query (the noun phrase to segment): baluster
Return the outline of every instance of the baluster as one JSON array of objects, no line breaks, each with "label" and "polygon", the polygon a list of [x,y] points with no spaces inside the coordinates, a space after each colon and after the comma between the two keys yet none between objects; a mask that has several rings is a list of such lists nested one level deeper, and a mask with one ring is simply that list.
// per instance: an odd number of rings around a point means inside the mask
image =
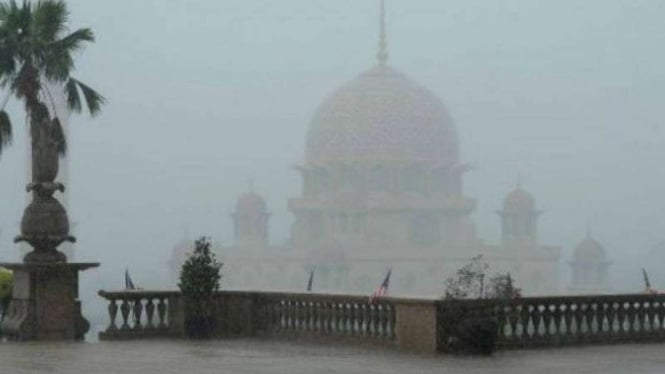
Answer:
[{"label": "baluster", "polygon": [[565,331],[565,335],[568,341],[572,340],[574,333],[572,326],[573,326],[573,315],[572,304],[568,302],[569,303],[565,304],[563,314],[564,312]]},{"label": "baluster", "polygon": [[551,305],[551,317],[553,320],[554,330],[552,334],[556,336],[558,341],[559,338],[560,339],[561,334],[562,314],[561,309],[561,305],[558,303],[556,303]]},{"label": "baluster", "polygon": [[111,299],[109,300],[108,311],[110,319],[110,323],[107,329],[109,331],[117,331],[116,320],[118,309],[118,307],[115,299]]},{"label": "baluster", "polygon": [[335,335],[338,333],[338,328],[339,328],[338,324],[339,318],[339,307],[337,302],[331,302],[330,305],[330,334]]},{"label": "baluster", "polygon": [[159,320],[158,327],[160,329],[164,329],[167,327],[166,314],[167,306],[165,301],[165,297],[160,297],[157,306],[157,311]]},{"label": "baluster", "polygon": [[293,319],[294,324],[293,329],[294,331],[298,331],[302,329],[303,313],[302,302],[299,300],[293,300],[292,305],[293,305],[294,315],[294,321]]},{"label": "baluster", "polygon": [[542,313],[543,333],[542,335],[545,340],[548,340],[551,334],[552,315],[551,306],[550,304],[544,304],[543,306]]},{"label": "baluster", "polygon": [[315,321],[316,320],[315,315],[314,302],[310,300],[309,299],[306,303],[307,312],[306,329],[309,332],[316,332]]},{"label": "baluster", "polygon": [[353,311],[354,315],[353,322],[353,335],[356,336],[362,336],[362,317],[361,304],[357,302],[356,301],[353,305]]},{"label": "baluster", "polygon": [[509,320],[510,332],[510,338],[516,341],[519,339],[518,325],[519,319],[520,309],[521,311],[521,305],[511,305],[508,311],[509,315],[508,316]]},{"label": "baluster", "polygon": [[313,331],[318,334],[320,334],[322,330],[321,321],[321,303],[318,301],[313,301],[312,305],[313,309],[312,313],[313,315],[313,326],[312,331]]},{"label": "baluster", "polygon": [[521,311],[521,330],[522,328],[521,334],[521,338],[524,342],[528,341],[530,337],[529,335],[530,311],[530,307],[532,307],[528,304],[523,304],[520,313]]},{"label": "baluster", "polygon": [[387,309],[386,318],[386,330],[387,332],[386,337],[389,338],[393,338],[394,336],[395,319],[394,306],[392,305],[386,305]]},{"label": "baluster", "polygon": [[593,302],[589,302],[586,307],[585,314],[585,322],[587,327],[586,330],[588,336],[592,339],[595,334],[597,330],[595,329],[594,328],[594,321],[595,311],[594,307],[597,305]]},{"label": "baluster", "polygon": [[608,303],[606,308],[607,328],[607,334],[610,335],[614,335],[616,331],[615,329],[616,317],[616,312],[615,303]]},{"label": "baluster", "polygon": [[369,322],[370,326],[369,332],[371,337],[375,337],[378,336],[378,324],[377,320],[378,316],[378,309],[377,311],[378,305],[376,304],[369,304],[370,312],[370,318]]},{"label": "baluster", "polygon": [[362,303],[360,304],[361,308],[361,312],[362,316],[361,323],[361,333],[363,337],[367,337],[370,336],[370,306],[366,303]]},{"label": "baluster", "polygon": [[122,302],[120,309],[122,318],[123,318],[123,322],[121,328],[121,330],[128,330],[129,328],[128,320],[130,311],[130,306],[128,301],[125,297]]},{"label": "baluster", "polygon": [[663,307],[663,303],[659,301],[660,302],[656,302],[657,307],[656,312],[656,318],[658,325],[658,329],[661,334],[665,331],[663,324],[665,317],[665,311]]},{"label": "baluster", "polygon": [[277,324],[278,328],[278,331],[285,331],[287,330],[288,320],[288,309],[286,304],[286,300],[282,300],[280,299],[277,305],[277,313],[279,317],[279,323]]},{"label": "baluster", "polygon": [[146,324],[146,328],[150,329],[154,329],[155,326],[153,324],[153,319],[155,308],[152,297],[148,297],[147,302],[145,307],[146,311],[146,316],[147,320]]},{"label": "baluster", "polygon": [[648,331],[651,335],[657,331],[656,320],[656,312],[657,304],[654,300],[654,302],[647,302],[648,326]]},{"label": "baluster", "polygon": [[143,306],[141,298],[136,298],[134,301],[132,310],[134,319],[134,324],[133,328],[136,329],[142,329],[141,317],[142,317]]},{"label": "baluster", "polygon": [[631,335],[634,333],[635,329],[635,324],[636,316],[634,308],[632,303],[628,302],[627,302],[623,304],[626,311],[627,321],[627,326],[626,333]]},{"label": "baluster", "polygon": [[646,324],[647,314],[648,309],[646,308],[645,307],[645,303],[638,302],[634,303],[634,304],[637,316],[636,332],[641,333],[648,331],[647,328]]},{"label": "baluster", "polygon": [[597,335],[601,336],[605,336],[607,333],[606,315],[607,313],[607,303],[602,302],[598,302],[596,305],[596,313],[595,317],[597,326]]},{"label": "baluster", "polygon": [[615,303],[616,317],[617,315],[616,321],[617,319],[617,334],[624,334],[627,332],[626,327],[626,312],[625,305],[622,303]]},{"label": "baluster", "polygon": [[353,330],[352,326],[353,322],[353,313],[352,306],[351,302],[347,301],[343,303],[344,309],[344,334],[347,335],[352,335],[352,330]]}]

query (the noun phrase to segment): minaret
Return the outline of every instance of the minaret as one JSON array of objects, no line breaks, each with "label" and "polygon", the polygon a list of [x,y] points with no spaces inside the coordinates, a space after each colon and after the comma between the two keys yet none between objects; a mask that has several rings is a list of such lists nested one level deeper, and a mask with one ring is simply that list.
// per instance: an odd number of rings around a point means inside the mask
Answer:
[{"label": "minaret", "polygon": [[377,59],[380,65],[385,65],[387,61],[389,55],[387,49],[386,31],[385,22],[385,0],[380,0],[380,5],[379,36],[379,42],[378,46]]},{"label": "minaret", "polygon": [[508,246],[515,245],[524,245],[535,246],[537,243],[537,222],[538,218],[542,212],[535,209],[535,201],[530,193],[521,188],[519,182],[517,187],[507,195],[504,201],[503,209],[497,212],[501,218],[502,226],[502,240],[504,245]]},{"label": "minaret", "polygon": [[586,238],[577,245],[573,254],[573,258],[569,263],[572,273],[572,277],[570,287],[570,291],[574,293],[587,294],[603,293],[609,291],[608,278],[608,269],[611,264],[602,245],[592,237],[590,228],[588,226],[587,231]]},{"label": "minaret", "polygon": [[234,236],[236,246],[249,248],[264,247],[268,245],[269,238],[268,235],[268,229],[270,214],[267,210],[265,200],[255,192],[250,184],[249,191],[241,196],[237,201],[235,211],[231,216],[234,222]]}]

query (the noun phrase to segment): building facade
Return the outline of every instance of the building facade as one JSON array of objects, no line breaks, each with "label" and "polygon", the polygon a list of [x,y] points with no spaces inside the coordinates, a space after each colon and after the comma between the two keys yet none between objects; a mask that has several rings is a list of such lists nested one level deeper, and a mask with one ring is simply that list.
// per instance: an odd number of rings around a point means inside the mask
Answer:
[{"label": "building facade", "polygon": [[[490,273],[509,272],[526,294],[551,294],[559,292],[560,248],[538,245],[537,220],[540,214],[531,195],[520,187],[509,193],[499,214],[503,230],[502,243],[490,246],[477,238],[471,216],[477,202],[464,193],[464,175],[470,169],[461,159],[456,125],[442,101],[428,89],[389,65],[382,17],[377,64],[325,98],[313,117],[306,135],[305,156],[297,170],[302,180],[302,194],[288,201],[288,206],[294,217],[290,239],[285,247],[270,247],[268,239],[269,214],[264,199],[252,191],[239,198],[233,215],[235,246],[218,249],[225,266],[224,288],[304,291],[310,272],[314,272],[313,290],[367,294],[378,285],[388,270],[392,268],[391,293],[415,296],[441,296],[444,292],[444,280],[473,257],[482,254]],[[179,260],[171,265],[176,271]]]}]

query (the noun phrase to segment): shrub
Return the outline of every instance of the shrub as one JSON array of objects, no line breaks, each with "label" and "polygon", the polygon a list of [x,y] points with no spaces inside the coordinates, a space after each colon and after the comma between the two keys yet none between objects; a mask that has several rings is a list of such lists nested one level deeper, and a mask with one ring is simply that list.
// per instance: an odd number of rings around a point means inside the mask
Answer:
[{"label": "shrub", "polygon": [[220,284],[222,263],[218,262],[211,250],[211,244],[209,239],[204,236],[195,241],[195,247],[193,251],[188,257],[182,267],[178,285],[182,293],[185,304],[185,329],[188,336],[194,338],[211,338],[215,325],[215,293],[219,290]]}]

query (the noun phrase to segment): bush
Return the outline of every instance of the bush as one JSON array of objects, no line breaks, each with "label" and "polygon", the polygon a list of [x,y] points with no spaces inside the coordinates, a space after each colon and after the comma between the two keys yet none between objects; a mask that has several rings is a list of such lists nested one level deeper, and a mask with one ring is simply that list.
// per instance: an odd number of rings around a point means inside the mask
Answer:
[{"label": "bush", "polygon": [[208,238],[202,237],[195,241],[195,247],[193,251],[188,257],[182,267],[180,274],[180,280],[178,285],[182,293],[185,304],[185,330],[188,336],[194,338],[211,338],[215,327],[215,295],[220,286],[222,263],[218,262],[211,250],[211,244]]},{"label": "bush", "polygon": [[468,353],[491,355],[495,349],[498,336],[498,324],[492,313],[488,314],[478,310],[473,311],[464,307],[462,303],[455,302],[455,300],[472,299],[486,299],[501,300],[502,302],[521,297],[521,290],[515,287],[512,278],[509,273],[499,273],[490,278],[488,284],[485,284],[486,272],[489,268],[488,264],[481,261],[482,254],[471,259],[470,263],[457,270],[456,274],[446,280],[445,299],[450,300],[449,307],[446,311],[446,324],[445,328],[449,334],[450,348],[456,350],[461,350]]}]

